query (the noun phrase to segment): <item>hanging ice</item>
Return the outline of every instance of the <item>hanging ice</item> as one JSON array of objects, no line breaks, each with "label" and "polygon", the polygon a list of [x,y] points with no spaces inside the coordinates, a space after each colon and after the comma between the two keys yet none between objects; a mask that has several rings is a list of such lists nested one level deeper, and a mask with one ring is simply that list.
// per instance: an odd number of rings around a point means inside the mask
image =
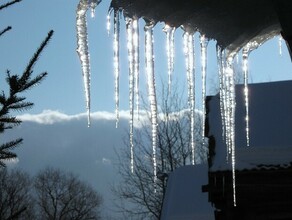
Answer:
[{"label": "hanging ice", "polygon": [[233,56],[227,56],[226,51],[221,49],[221,47],[217,45],[217,57],[219,73],[220,95],[220,106],[222,121],[223,137],[224,137],[227,149],[226,158],[228,162],[231,155],[232,174],[233,196],[233,201],[235,207],[236,205],[236,195],[235,172],[235,114],[235,109],[236,105],[235,98],[235,76],[233,68]]},{"label": "hanging ice", "polygon": [[80,1],[77,7],[76,16],[77,39],[77,52],[79,56],[82,68],[83,81],[84,85],[86,104],[87,113],[88,117],[88,126],[90,126],[90,64],[87,35],[87,25],[86,14],[87,10],[91,7],[91,8],[94,12],[94,8],[101,2],[98,0],[80,0]]},{"label": "hanging ice", "polygon": [[184,50],[186,62],[187,75],[188,89],[188,101],[190,110],[191,130],[191,139],[192,159],[192,164],[195,164],[195,74],[194,55],[195,57],[194,50],[194,39],[193,34],[191,34],[187,32],[185,32],[183,36],[184,40]]},{"label": "hanging ice", "polygon": [[226,128],[225,121],[225,102],[226,96],[225,98],[224,81],[224,73],[223,56],[222,58],[223,54],[221,47],[218,44],[216,47],[218,68],[219,80],[219,87],[220,103],[220,107],[222,126],[222,136],[224,141],[225,139],[225,126]]},{"label": "hanging ice", "polygon": [[157,134],[157,111],[156,90],[155,82],[154,67],[153,42],[153,31],[154,23],[150,22],[147,22],[144,28],[145,32],[145,47],[146,69],[147,78],[148,90],[148,95],[150,106],[151,117],[152,135],[152,141],[153,159],[152,157],[153,162],[154,185],[154,190],[156,191],[157,169],[156,156]]},{"label": "hanging ice", "polygon": [[166,34],[166,50],[167,54],[168,72],[168,91],[170,94],[172,79],[172,74],[174,70],[174,38],[175,28],[170,26],[166,24],[163,30]]},{"label": "hanging ice", "polygon": [[256,41],[252,41],[254,42],[250,42],[243,47],[242,52],[242,68],[244,76],[244,92],[245,108],[246,114],[245,118],[246,122],[246,139],[247,145],[248,147],[250,143],[249,132],[249,109],[249,99],[248,80],[248,59],[250,52],[259,47],[261,45]]},{"label": "hanging ice", "polygon": [[227,99],[225,105],[227,105],[226,107],[226,111],[227,117],[225,123],[229,126],[225,128],[226,136],[226,141],[229,151],[228,153],[231,155],[232,172],[233,188],[233,202],[235,207],[236,205],[236,194],[235,173],[235,109],[236,105],[235,98],[235,78],[233,68],[233,57],[227,57],[225,63],[226,61],[226,67],[224,73],[226,76],[226,81],[225,81],[227,85],[226,87]]},{"label": "hanging ice", "polygon": [[133,18],[133,52],[134,60],[133,58],[134,66],[134,74],[135,94],[136,98],[137,114],[139,117],[139,67],[140,69],[139,64],[140,61],[139,56],[139,23],[137,18]]},{"label": "hanging ice", "polygon": [[89,2],[91,10],[91,17],[94,18],[95,16],[95,9],[97,5],[101,2],[101,0],[99,1],[89,0]]},{"label": "hanging ice", "polygon": [[246,47],[244,47],[242,51],[243,73],[244,75],[244,94],[245,106],[246,114],[245,118],[246,122],[246,142],[248,147],[249,145],[249,99],[248,82],[248,61],[249,49]]},{"label": "hanging ice", "polygon": [[130,142],[130,152],[131,170],[132,174],[134,171],[134,155],[133,148],[134,150],[133,138],[133,134],[134,122],[133,124],[134,118],[134,71],[135,67],[134,56],[134,35],[133,20],[130,18],[126,18],[126,22],[127,42],[128,55],[129,69],[129,98],[130,118],[130,123],[129,121],[130,127],[130,138],[129,136]]},{"label": "hanging ice", "polygon": [[207,51],[208,39],[206,39],[205,35],[201,35],[200,39],[201,53],[201,66],[202,84],[202,133],[203,145],[205,142],[205,126],[206,108],[206,81],[207,63]]},{"label": "hanging ice", "polygon": [[114,56],[113,60],[114,66],[115,86],[115,104],[116,122],[116,127],[118,127],[119,119],[119,77],[120,73],[119,56],[119,48],[120,22],[120,11],[115,9],[114,12],[114,35],[113,44]]},{"label": "hanging ice", "polygon": [[279,55],[282,56],[282,43],[283,39],[281,35],[280,35],[278,39],[279,49]]},{"label": "hanging ice", "polygon": [[113,8],[109,8],[107,16],[107,20],[106,27],[108,35],[110,34],[111,26],[111,14],[113,10]]}]

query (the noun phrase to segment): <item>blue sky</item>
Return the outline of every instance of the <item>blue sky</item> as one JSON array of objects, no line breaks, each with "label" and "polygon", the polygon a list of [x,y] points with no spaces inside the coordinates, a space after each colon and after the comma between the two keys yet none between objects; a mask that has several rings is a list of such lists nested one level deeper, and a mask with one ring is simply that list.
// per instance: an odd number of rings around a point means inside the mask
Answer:
[{"label": "blue sky", "polygon": [[[34,52],[46,35],[49,30],[53,29],[55,33],[51,42],[45,50],[35,68],[35,74],[45,71],[50,73],[43,83],[25,94],[29,100],[35,103],[34,107],[26,113],[35,114],[23,117],[23,125],[4,136],[4,140],[20,136],[24,138],[24,144],[15,152],[19,154],[19,166],[33,173],[39,168],[54,164],[62,168],[77,172],[80,176],[93,184],[104,193],[106,198],[110,197],[108,182],[114,180],[114,173],[112,165],[114,162],[113,147],[119,147],[128,125],[124,118],[119,129],[115,129],[115,119],[106,112],[114,113],[114,83],[112,57],[112,34],[108,37],[106,29],[106,17],[110,0],[105,0],[96,8],[96,17],[92,19],[88,13],[89,42],[91,65],[91,92],[92,112],[100,111],[94,119],[91,128],[87,128],[86,117],[79,114],[85,112],[85,101],[80,63],[76,51],[76,8],[79,0],[23,0],[22,2],[2,11],[0,15],[0,29],[4,29],[8,25],[13,26],[12,30],[0,38],[0,90],[5,89],[4,74],[7,68],[13,73],[19,73],[23,70]],[[291,62],[286,46],[283,41],[283,55],[279,57],[278,38],[274,38],[251,53],[249,61],[250,81],[255,82],[285,80],[292,79]],[[167,78],[167,63],[165,57],[165,35],[161,30],[164,24],[157,24],[154,31],[155,42],[156,76],[158,87],[160,86],[160,81]],[[121,110],[128,110],[128,68],[125,44],[125,32],[123,22],[121,22],[121,52]],[[176,58],[174,77],[181,90],[185,93],[185,66],[182,48],[182,30],[177,30],[176,35]],[[208,75],[207,80],[210,88],[216,85],[217,68],[215,46],[215,41],[210,41],[208,51]],[[146,88],[143,67],[141,73],[141,91],[145,94]],[[140,51],[144,50],[142,33]],[[108,206],[111,202],[107,198],[106,202]],[[199,63],[196,72],[200,72]],[[143,22],[141,21],[140,26],[142,31]],[[199,46],[196,42],[197,54]],[[197,64],[201,57],[197,56]],[[56,153],[51,153],[48,148]],[[80,156],[80,160],[76,161]]]}]

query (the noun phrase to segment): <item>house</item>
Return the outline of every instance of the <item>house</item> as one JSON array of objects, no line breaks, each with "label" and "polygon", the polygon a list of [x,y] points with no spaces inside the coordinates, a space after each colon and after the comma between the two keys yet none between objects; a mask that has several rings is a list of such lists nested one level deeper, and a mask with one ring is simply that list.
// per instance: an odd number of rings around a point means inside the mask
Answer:
[{"label": "house", "polygon": [[226,149],[222,134],[219,97],[215,96],[208,99],[208,136],[213,140],[210,147],[214,149],[214,153],[209,162],[208,184],[202,187],[203,191],[208,193],[209,202],[215,207],[215,220],[221,220],[244,219],[248,220],[257,219],[261,219],[265,220],[270,219],[284,220],[292,219],[292,197],[290,196],[292,191],[292,137],[291,133],[292,121],[291,111],[292,107],[291,97],[292,91],[292,81],[277,82],[253,84],[249,86],[250,100],[249,104],[250,108],[250,146],[246,146],[245,117],[246,119],[243,92],[243,86],[239,85],[236,88],[236,123],[235,127],[236,145],[235,185],[236,205],[234,207],[231,164],[226,162]]}]

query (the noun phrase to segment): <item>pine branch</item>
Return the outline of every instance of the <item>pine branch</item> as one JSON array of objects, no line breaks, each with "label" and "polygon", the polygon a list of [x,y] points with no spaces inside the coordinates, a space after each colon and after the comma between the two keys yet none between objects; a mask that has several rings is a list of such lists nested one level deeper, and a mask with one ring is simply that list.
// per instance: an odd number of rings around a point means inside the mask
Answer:
[{"label": "pine branch", "polygon": [[1,10],[10,6],[14,4],[23,1],[21,0],[14,0],[12,1],[7,3],[0,6],[0,10]]},{"label": "pine branch", "polygon": [[7,160],[12,159],[17,157],[18,156],[14,153],[9,151],[1,151],[0,156],[0,160]]},{"label": "pine branch", "polygon": [[[0,169],[1,167],[5,168],[6,166],[6,165],[3,161],[11,160],[17,158],[17,155],[15,153],[9,152],[0,152]],[[4,155],[1,154],[3,153]]]},{"label": "pine branch", "polygon": [[35,86],[39,84],[48,74],[49,73],[45,72],[43,73],[42,73],[37,76],[33,79],[32,79],[24,85],[22,87],[20,91],[28,90],[29,89],[33,86]]},{"label": "pine branch", "polygon": [[13,110],[24,111],[32,108],[34,104],[35,103],[27,102],[22,102],[22,103],[10,105],[10,109]]},{"label": "pine branch", "polygon": [[3,90],[1,95],[0,93],[0,102],[3,106],[6,101],[6,97],[4,92]]},{"label": "pine branch", "polygon": [[12,159],[17,158],[17,155],[10,150],[12,150],[16,147],[21,144],[23,140],[22,138],[18,138],[18,139],[6,143],[1,145],[0,148],[0,168],[2,167],[6,167],[5,162],[4,164],[3,160],[8,160]]},{"label": "pine branch", "polygon": [[13,27],[9,26],[7,27],[0,32],[0,37],[8,31],[12,29],[12,28]]},{"label": "pine branch", "polygon": [[[6,80],[9,86],[10,90],[9,96],[7,98],[3,90],[0,96],[0,134],[4,132],[5,129],[10,129],[17,125],[21,124],[21,120],[16,119],[16,117],[12,117],[8,115],[10,110],[25,110],[33,106],[33,103],[29,102],[25,102],[26,97],[18,97],[17,94],[23,92],[31,88],[39,83],[47,76],[46,72],[42,73],[31,79],[31,76],[33,72],[33,68],[39,57],[53,35],[52,29],[35,53],[29,62],[25,70],[21,76],[15,75],[11,75],[9,69],[7,72]],[[0,166],[5,167],[5,163],[2,161],[4,160],[16,158],[16,154],[10,151],[22,143],[22,138],[18,139],[5,143],[0,146]]]},{"label": "pine branch", "polygon": [[0,146],[0,155],[1,155],[3,151],[10,149],[12,149],[16,147],[21,144],[23,140],[22,138],[18,138],[18,139],[5,143]]},{"label": "pine branch", "polygon": [[0,122],[2,123],[17,124],[17,125],[21,123],[21,120],[16,119],[16,117],[0,117]]},{"label": "pine branch", "polygon": [[[49,31],[48,35],[37,50],[31,59],[23,74],[20,79],[20,83],[24,85],[30,78],[32,71],[33,66],[34,66],[43,50],[46,47],[50,40],[53,34],[53,30]],[[38,82],[43,79],[46,75],[46,73],[44,73],[40,75],[40,78],[36,78],[33,80],[37,80]]]}]

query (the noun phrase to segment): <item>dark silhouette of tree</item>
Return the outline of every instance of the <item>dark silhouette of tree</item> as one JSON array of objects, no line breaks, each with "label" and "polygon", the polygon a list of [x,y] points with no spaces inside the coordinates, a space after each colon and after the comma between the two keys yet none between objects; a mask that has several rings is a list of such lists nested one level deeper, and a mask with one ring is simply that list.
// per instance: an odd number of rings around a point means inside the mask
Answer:
[{"label": "dark silhouette of tree", "polygon": [[[21,111],[26,110],[32,107],[33,103],[26,101],[25,97],[21,96],[22,93],[30,89],[41,82],[47,75],[47,72],[44,72],[33,77],[33,68],[44,49],[47,45],[53,34],[53,30],[49,31],[47,36],[36,51],[29,62],[24,71],[21,75],[17,74],[11,74],[10,70],[6,70],[6,81],[9,87],[9,91],[6,92],[2,90],[0,94],[0,134],[4,132],[5,130],[14,128],[22,122],[14,116],[11,116],[11,111]],[[0,144],[0,168],[5,166],[5,160],[16,158],[16,154],[11,151],[23,142],[22,138],[18,138],[18,139],[10,141],[6,143]],[[7,3],[0,6],[0,10],[1,10],[16,3],[22,0],[16,0]],[[12,28],[9,26],[0,31],[0,37]]]},{"label": "dark silhouette of tree", "polygon": [[[166,92],[162,92],[159,105],[161,113],[158,118],[157,150],[157,173],[156,192],[154,192],[153,175],[153,165],[151,141],[152,140],[151,127],[149,124],[149,114],[147,119],[143,124],[143,119],[140,118],[142,125],[140,129],[135,129],[134,134],[134,173],[131,173],[130,164],[130,145],[128,135],[125,139],[124,148],[118,150],[117,154],[119,159],[117,165],[119,175],[122,179],[117,185],[113,186],[113,191],[118,199],[117,204],[118,211],[122,213],[127,219],[159,219],[161,214],[162,204],[165,193],[168,174],[177,168],[191,163],[191,154],[190,119],[190,113],[187,107],[187,103],[182,101],[184,99],[179,96],[177,91],[173,88],[171,95]],[[202,144],[201,127],[201,119],[200,114],[196,114],[196,154],[195,159],[197,163],[207,162],[207,146]]]},{"label": "dark silhouette of tree", "polygon": [[34,186],[36,191],[37,198],[36,199],[38,214],[37,218],[44,220],[79,220],[100,219],[99,208],[102,202],[102,198],[92,187],[81,181],[75,176],[73,174],[64,172],[57,169],[47,168],[39,173],[36,177]]},{"label": "dark silhouette of tree", "polygon": [[55,169],[48,168],[38,173],[37,177],[31,178],[28,173],[14,169],[0,169],[0,220],[13,220],[15,219],[22,220],[34,219],[37,220],[75,220],[100,219],[99,209],[102,202],[102,198],[93,188],[70,173]]},{"label": "dark silhouette of tree", "polygon": [[19,219],[34,219],[34,213],[33,206],[34,206],[32,194],[32,183],[31,179],[27,173],[17,170],[7,171],[7,169],[0,169],[0,219],[6,220]]}]

